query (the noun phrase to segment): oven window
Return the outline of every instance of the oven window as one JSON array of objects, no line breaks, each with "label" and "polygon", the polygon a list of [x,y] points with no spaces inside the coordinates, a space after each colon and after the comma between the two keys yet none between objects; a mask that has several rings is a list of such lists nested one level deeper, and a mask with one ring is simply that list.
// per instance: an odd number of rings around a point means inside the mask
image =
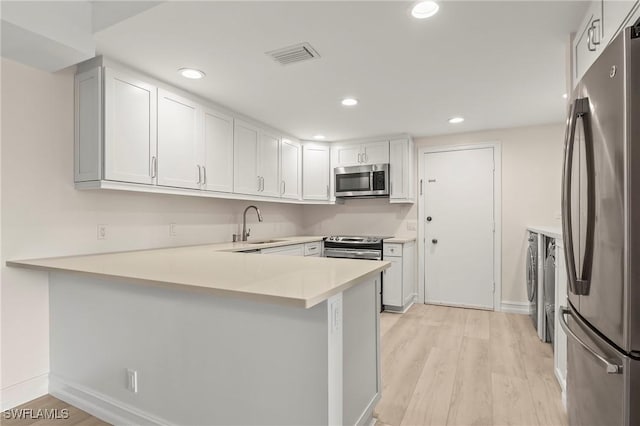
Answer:
[{"label": "oven window", "polygon": [[350,173],[346,174],[336,175],[336,192],[370,191],[370,172],[364,172],[362,173]]}]

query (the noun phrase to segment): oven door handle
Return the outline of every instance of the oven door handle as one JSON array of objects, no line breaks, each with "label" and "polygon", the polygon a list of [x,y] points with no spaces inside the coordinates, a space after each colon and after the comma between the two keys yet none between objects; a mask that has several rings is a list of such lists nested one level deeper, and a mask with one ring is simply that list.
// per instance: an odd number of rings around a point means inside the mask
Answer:
[{"label": "oven door handle", "polygon": [[381,252],[374,250],[359,250],[339,249],[325,248],[324,253],[325,257],[342,258],[348,258],[372,260],[381,260]]}]

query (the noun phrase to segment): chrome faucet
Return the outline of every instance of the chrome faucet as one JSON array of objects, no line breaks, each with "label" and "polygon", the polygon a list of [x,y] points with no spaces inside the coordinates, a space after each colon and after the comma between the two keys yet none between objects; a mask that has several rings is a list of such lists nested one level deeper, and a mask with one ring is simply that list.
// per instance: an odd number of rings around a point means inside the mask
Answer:
[{"label": "chrome faucet", "polygon": [[262,222],[263,220],[260,210],[254,205],[250,205],[244,210],[243,217],[242,239],[241,241],[247,241],[247,240],[250,235],[250,230],[251,229],[247,230],[246,225],[246,218],[248,210],[252,208],[255,209],[258,217],[259,222]]}]

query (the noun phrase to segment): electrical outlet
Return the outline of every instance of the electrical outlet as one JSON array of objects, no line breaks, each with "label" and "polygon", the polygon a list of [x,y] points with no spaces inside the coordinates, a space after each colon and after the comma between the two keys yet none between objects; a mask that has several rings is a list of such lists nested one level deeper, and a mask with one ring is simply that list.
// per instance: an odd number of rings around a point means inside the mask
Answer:
[{"label": "electrical outlet", "polygon": [[169,235],[172,236],[176,236],[177,234],[176,228],[176,224],[174,223],[170,223],[169,228]]},{"label": "electrical outlet", "polygon": [[415,231],[417,228],[417,221],[413,220],[409,220],[408,222],[407,220],[407,230],[411,231]]},{"label": "electrical outlet", "polygon": [[98,224],[97,227],[97,239],[99,240],[103,240],[107,238],[107,225],[102,224]]},{"label": "electrical outlet", "polygon": [[128,369],[126,369],[127,379],[127,390],[128,390],[134,393],[138,393],[138,374],[136,370]]}]

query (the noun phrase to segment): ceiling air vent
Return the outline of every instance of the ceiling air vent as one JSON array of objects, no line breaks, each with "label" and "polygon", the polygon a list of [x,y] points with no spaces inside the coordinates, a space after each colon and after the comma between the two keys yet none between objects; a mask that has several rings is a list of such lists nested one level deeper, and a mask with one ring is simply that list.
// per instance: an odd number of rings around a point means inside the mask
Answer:
[{"label": "ceiling air vent", "polygon": [[295,45],[267,52],[265,53],[270,56],[276,61],[283,65],[286,65],[307,60],[319,58],[320,56],[314,48],[307,42]]}]

